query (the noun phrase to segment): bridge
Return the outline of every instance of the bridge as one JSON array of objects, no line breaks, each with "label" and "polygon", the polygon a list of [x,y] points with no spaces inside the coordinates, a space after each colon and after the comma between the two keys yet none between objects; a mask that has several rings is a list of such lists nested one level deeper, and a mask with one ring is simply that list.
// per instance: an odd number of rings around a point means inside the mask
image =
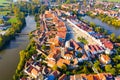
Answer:
[{"label": "bridge", "polygon": [[15,33],[15,35],[30,35],[27,33]]}]

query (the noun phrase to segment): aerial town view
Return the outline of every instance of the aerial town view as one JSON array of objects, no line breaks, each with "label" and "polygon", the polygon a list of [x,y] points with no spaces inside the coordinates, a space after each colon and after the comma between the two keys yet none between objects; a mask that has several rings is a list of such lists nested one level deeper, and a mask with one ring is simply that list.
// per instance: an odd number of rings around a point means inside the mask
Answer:
[{"label": "aerial town view", "polygon": [[0,0],[0,80],[120,80],[120,0]]}]

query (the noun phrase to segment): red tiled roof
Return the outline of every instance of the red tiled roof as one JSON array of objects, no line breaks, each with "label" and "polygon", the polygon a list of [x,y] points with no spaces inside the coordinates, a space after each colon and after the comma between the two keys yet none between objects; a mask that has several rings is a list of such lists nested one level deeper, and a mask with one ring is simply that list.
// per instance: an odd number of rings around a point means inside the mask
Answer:
[{"label": "red tiled roof", "polygon": [[110,40],[102,38],[103,39],[100,39],[102,43],[103,43],[105,47],[111,50],[112,50],[114,46],[113,45],[113,44]]},{"label": "red tiled roof", "polygon": [[35,75],[36,77],[38,75],[39,71],[37,69],[33,68],[31,71],[31,73]]},{"label": "red tiled roof", "polygon": [[75,47],[75,51],[76,50],[80,47],[72,38],[71,41],[72,42],[74,47]]},{"label": "red tiled roof", "polygon": [[58,31],[57,33],[57,37],[58,36],[61,38],[65,39],[66,37],[66,32]]},{"label": "red tiled roof", "polygon": [[64,75],[60,76],[58,80],[66,80],[64,79],[68,76],[66,74],[62,74]]},{"label": "red tiled roof", "polygon": [[57,62],[57,66],[61,67],[65,64],[69,65],[70,63],[70,61],[65,59],[60,58]]},{"label": "red tiled roof", "polygon": [[58,77],[60,74],[60,72],[56,70],[57,71],[54,71],[50,74],[52,74],[56,77]]}]

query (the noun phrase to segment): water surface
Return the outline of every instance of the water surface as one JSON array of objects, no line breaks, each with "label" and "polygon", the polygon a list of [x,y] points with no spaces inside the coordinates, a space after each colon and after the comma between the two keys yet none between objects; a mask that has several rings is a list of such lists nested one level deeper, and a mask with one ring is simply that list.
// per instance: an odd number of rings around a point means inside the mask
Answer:
[{"label": "water surface", "polygon": [[99,26],[109,31],[110,32],[112,32],[116,34],[116,36],[120,35],[120,28],[116,28],[113,26],[107,24],[103,22],[97,18],[92,18],[89,16],[85,16],[81,17],[85,20],[86,20],[90,22],[93,22],[97,25],[101,25]]},{"label": "water surface", "polygon": [[[19,61],[19,52],[27,47],[28,43],[29,43],[29,39],[28,35],[18,35],[20,36],[16,36],[16,39],[11,41],[9,45],[8,43],[8,45],[4,50],[0,51],[0,80],[12,80],[13,75],[16,69],[17,65]],[[26,19],[26,24],[25,28],[20,32],[23,33],[28,33],[36,29],[35,25],[36,25],[35,21],[33,16],[27,16]]]}]

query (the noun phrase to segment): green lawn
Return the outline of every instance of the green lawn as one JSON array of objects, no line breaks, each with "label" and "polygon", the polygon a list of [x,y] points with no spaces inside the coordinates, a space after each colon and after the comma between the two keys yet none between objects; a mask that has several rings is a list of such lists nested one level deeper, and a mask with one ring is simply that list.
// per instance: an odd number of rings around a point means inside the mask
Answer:
[{"label": "green lawn", "polygon": [[0,0],[0,6],[9,6],[10,1],[4,0]]},{"label": "green lawn", "polygon": [[15,17],[12,18],[7,21],[11,23],[16,23],[17,22],[17,18]]},{"label": "green lawn", "polygon": [[6,2],[6,0],[0,0],[0,3],[2,3]]}]

